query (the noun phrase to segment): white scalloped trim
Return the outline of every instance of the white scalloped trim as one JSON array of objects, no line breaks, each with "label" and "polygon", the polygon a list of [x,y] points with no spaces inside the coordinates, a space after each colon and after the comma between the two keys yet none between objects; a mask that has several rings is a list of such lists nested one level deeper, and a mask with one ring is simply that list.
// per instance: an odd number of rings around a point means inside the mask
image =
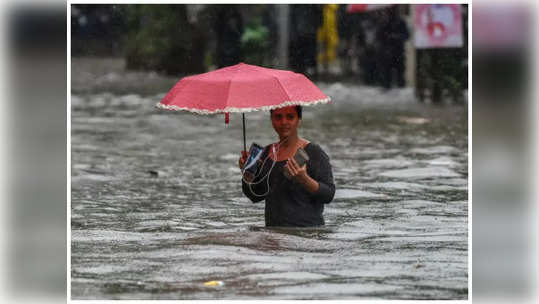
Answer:
[{"label": "white scalloped trim", "polygon": [[192,108],[183,107],[179,107],[175,105],[166,105],[159,103],[155,104],[157,108],[176,111],[188,111],[194,113],[207,115],[205,114],[231,113],[243,113],[257,111],[267,111],[275,109],[294,105],[309,106],[319,104],[325,104],[331,102],[331,98],[329,97],[327,98],[318,100],[310,101],[288,101],[281,103],[277,105],[257,107],[253,108],[242,108],[228,107],[224,109],[218,109],[213,111],[196,109]]}]

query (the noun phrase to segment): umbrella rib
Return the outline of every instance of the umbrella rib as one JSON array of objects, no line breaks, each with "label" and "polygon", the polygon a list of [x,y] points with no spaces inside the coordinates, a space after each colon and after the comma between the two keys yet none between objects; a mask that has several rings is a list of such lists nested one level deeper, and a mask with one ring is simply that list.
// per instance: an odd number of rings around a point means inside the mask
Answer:
[{"label": "umbrella rib", "polygon": [[277,82],[287,97],[288,100],[285,101],[292,101],[290,96],[289,94],[281,83],[279,79],[276,76],[272,75],[272,76]]},{"label": "umbrella rib", "polygon": [[233,76],[231,76],[228,82],[227,93],[226,95],[225,106],[223,109],[223,111],[227,108],[228,108],[230,93],[230,89],[232,82],[238,74],[239,69],[236,69],[234,72]]},{"label": "umbrella rib", "polygon": [[287,97],[288,100],[285,101],[292,101],[290,95],[281,83],[278,77],[269,72],[265,69],[260,69],[259,71],[265,74],[269,75],[274,79],[275,79]]},{"label": "umbrella rib", "polygon": [[223,109],[223,110],[227,108],[228,108],[228,104],[230,92],[231,82],[232,84],[232,78],[234,77],[231,77],[231,78],[228,82],[227,92],[225,101],[225,105]]}]

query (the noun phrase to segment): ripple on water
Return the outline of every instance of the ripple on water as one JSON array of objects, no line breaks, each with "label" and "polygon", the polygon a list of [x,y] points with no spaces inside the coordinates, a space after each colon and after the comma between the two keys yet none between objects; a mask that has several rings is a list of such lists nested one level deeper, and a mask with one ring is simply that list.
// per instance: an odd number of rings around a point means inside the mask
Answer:
[{"label": "ripple on water", "polygon": [[441,166],[454,167],[459,165],[458,163],[451,158],[449,157],[444,156],[430,160],[423,161],[426,163],[432,166]]},{"label": "ripple on water", "polygon": [[95,230],[73,230],[71,234],[71,238],[72,242],[118,242],[141,241],[148,241],[171,240],[181,238],[181,236],[177,234],[171,233],[143,233],[133,232],[117,231]]},{"label": "ripple on water", "polygon": [[220,155],[219,158],[220,160],[227,161],[232,160],[237,161],[239,158],[239,154],[227,153],[226,154]]},{"label": "ripple on water", "polygon": [[353,283],[345,282],[341,284],[335,283],[305,284],[294,286],[288,286],[275,288],[272,292],[276,294],[285,294],[303,295],[309,298],[313,298],[317,295],[339,295],[362,296],[373,296],[382,293],[392,293],[404,288],[402,287],[389,286],[384,284],[370,283]]},{"label": "ripple on water", "polygon": [[426,188],[427,186],[421,184],[404,182],[385,182],[383,183],[375,183],[361,184],[361,186],[366,187],[378,188],[387,189],[408,190],[417,190]]},{"label": "ripple on water", "polygon": [[244,278],[255,281],[280,280],[278,281],[285,280],[295,280],[299,281],[306,280],[317,280],[329,278],[329,276],[322,274],[306,272],[273,272],[269,273],[255,274],[245,276]]},{"label": "ripple on water", "polygon": [[416,161],[409,160],[402,157],[396,157],[398,158],[384,159],[376,159],[364,161],[361,162],[368,168],[385,168],[383,167],[396,168],[409,167],[416,163],[414,162]]},{"label": "ripple on water", "polygon": [[379,194],[360,190],[352,189],[337,189],[335,193],[334,199],[337,200],[355,199],[358,198],[387,198],[387,196],[383,194]]},{"label": "ripple on water", "polygon": [[80,174],[82,175],[74,176],[71,178],[71,182],[75,184],[77,183],[92,182],[103,182],[110,181],[116,179],[115,177],[108,175],[110,176],[95,174]]},{"label": "ripple on water", "polygon": [[150,221],[145,221],[137,223],[137,227],[134,228],[134,230],[139,231],[168,231],[174,228],[178,225],[178,222],[173,221],[169,220],[148,220]]},{"label": "ripple on water", "polygon": [[429,167],[425,168],[415,168],[409,169],[393,170],[385,171],[379,174],[380,176],[396,178],[407,179],[425,179],[429,178],[450,177],[459,177],[459,174],[447,168],[441,167]]},{"label": "ripple on water", "polygon": [[467,179],[455,178],[449,178],[447,179],[440,179],[437,181],[441,184],[449,185],[462,186],[466,186],[468,185],[468,181]]},{"label": "ripple on water", "polygon": [[140,265],[135,265],[135,267],[131,266],[130,266],[109,265],[105,264],[106,265],[102,265],[93,267],[73,267],[73,271],[80,273],[102,274],[116,273],[125,271],[136,270],[138,270],[136,268]]},{"label": "ripple on water", "polygon": [[412,149],[409,151],[413,153],[424,154],[448,154],[453,153],[458,151],[455,147],[449,146],[433,146],[435,147],[417,148]]}]

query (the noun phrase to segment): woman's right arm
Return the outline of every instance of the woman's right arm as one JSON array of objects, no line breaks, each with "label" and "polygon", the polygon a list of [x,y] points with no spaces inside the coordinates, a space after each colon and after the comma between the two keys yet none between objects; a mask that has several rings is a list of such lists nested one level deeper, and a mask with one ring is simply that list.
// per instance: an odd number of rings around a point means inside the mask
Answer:
[{"label": "woman's right arm", "polygon": [[265,195],[261,196],[267,191],[267,189],[265,181],[262,181],[261,183],[254,185],[249,186],[246,182],[242,180],[242,190],[245,196],[246,196],[254,203],[260,202],[261,201],[265,199]]},{"label": "woman's right arm", "polygon": [[[266,181],[262,181],[258,178],[251,182],[252,184],[250,185],[245,182],[242,175],[242,190],[245,196],[246,196],[254,203],[259,202],[265,199],[265,195],[261,195],[267,192],[267,188]],[[243,168],[248,157],[248,151],[241,151],[241,156],[239,160],[239,167],[243,172]],[[262,174],[259,175],[262,176]]]}]

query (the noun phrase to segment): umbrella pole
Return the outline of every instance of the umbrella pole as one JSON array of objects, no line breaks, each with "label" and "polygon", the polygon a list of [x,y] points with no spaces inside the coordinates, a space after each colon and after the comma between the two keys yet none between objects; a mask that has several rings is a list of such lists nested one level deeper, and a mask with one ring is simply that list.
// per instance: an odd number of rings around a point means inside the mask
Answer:
[{"label": "umbrella pole", "polygon": [[245,115],[246,114],[242,113],[243,125],[243,143],[244,149],[242,150],[246,151],[246,137],[245,120]]}]

